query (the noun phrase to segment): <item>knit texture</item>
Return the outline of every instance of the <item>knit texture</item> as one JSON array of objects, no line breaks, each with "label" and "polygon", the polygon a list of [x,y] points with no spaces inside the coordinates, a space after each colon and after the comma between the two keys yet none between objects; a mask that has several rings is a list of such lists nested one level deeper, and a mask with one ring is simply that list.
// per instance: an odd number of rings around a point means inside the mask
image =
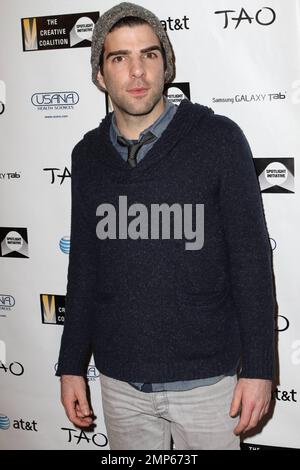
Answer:
[{"label": "knit texture", "polygon": [[[231,119],[216,115],[208,108],[184,100],[168,127],[143,160],[132,170],[117,152],[109,139],[111,115],[107,116],[99,127],[87,133],[74,149],[72,156],[72,207],[71,244],[66,302],[66,316],[57,375],[66,374],[84,375],[90,352],[94,353],[95,366],[105,375],[124,381],[157,383],[217,376],[234,367],[241,358],[241,377],[258,378],[272,378],[274,373],[274,298],[271,263],[271,252],[258,183],[249,146],[241,129]],[[133,239],[129,237],[100,240],[96,235],[96,226],[99,221],[96,211],[99,204],[110,203],[117,209],[120,195],[127,196],[128,208],[137,203],[145,204],[149,213],[151,204],[204,204],[204,244],[200,250],[185,250],[185,239]]]},{"label": "knit texture", "polygon": [[175,76],[175,58],[172,46],[167,34],[158,17],[154,15],[151,11],[141,6],[127,2],[123,2],[107,10],[104,14],[100,16],[94,27],[92,38],[91,51],[92,81],[101,91],[101,87],[97,80],[97,76],[99,69],[99,60],[103,47],[106,36],[112,27],[120,20],[126,17],[133,16],[145,20],[152,28],[161,41],[166,57],[166,65],[165,82],[167,83],[172,81]]}]

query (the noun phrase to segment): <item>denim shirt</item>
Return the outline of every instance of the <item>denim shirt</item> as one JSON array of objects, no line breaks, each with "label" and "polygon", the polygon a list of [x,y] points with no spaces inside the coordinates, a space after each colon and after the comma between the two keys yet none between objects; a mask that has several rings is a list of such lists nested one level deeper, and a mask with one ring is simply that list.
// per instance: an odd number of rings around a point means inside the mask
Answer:
[{"label": "denim shirt", "polygon": [[[164,98],[165,102],[165,108],[163,112],[153,124],[142,132],[139,137],[138,143],[144,135],[149,131],[153,133],[156,138],[148,144],[144,144],[140,149],[137,155],[136,159],[138,164],[142,160],[157,140],[158,140],[173,118],[177,110],[177,106],[170,101]],[[118,152],[125,161],[127,161],[128,153],[127,148],[119,144],[117,140],[117,136],[122,136],[117,126],[114,113],[113,112],[111,125],[110,130],[110,137],[111,141]],[[133,143],[133,141],[126,139],[129,143]]]}]

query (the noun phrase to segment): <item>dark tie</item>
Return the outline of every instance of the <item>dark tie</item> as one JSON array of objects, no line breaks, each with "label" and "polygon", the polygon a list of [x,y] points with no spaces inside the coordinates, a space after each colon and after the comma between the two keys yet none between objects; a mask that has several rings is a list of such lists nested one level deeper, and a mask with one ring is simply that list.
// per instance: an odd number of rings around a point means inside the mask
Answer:
[{"label": "dark tie", "polygon": [[121,136],[118,136],[117,139],[119,144],[128,147],[128,159],[127,161],[132,168],[136,167],[137,163],[136,157],[139,150],[143,145],[151,142],[156,138],[154,134],[149,131],[144,135],[140,141],[132,144],[126,140],[126,139]]}]

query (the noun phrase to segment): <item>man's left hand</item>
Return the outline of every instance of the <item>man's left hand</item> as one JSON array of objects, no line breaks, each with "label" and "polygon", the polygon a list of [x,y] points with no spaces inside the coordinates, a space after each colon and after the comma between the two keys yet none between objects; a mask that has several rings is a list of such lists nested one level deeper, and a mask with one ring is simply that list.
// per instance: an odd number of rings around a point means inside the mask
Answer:
[{"label": "man's left hand", "polygon": [[237,435],[243,432],[245,432],[255,427],[261,419],[268,411],[271,399],[272,384],[272,380],[260,379],[240,378],[235,388],[230,410],[230,416],[235,417],[240,410],[240,417],[238,425],[235,427],[234,432]]}]

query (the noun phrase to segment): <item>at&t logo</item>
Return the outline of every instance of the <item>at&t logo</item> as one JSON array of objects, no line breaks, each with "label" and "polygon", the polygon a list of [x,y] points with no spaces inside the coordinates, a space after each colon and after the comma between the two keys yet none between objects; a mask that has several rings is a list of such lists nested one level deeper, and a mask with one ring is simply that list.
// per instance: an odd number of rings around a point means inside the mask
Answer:
[{"label": "at&t logo", "polygon": [[10,425],[10,421],[8,417],[6,415],[2,414],[0,414],[0,429],[6,430],[9,429]]},{"label": "at&t logo", "polygon": [[59,243],[60,248],[63,253],[68,254],[69,254],[70,250],[70,238],[71,237],[66,236],[62,237]]}]

